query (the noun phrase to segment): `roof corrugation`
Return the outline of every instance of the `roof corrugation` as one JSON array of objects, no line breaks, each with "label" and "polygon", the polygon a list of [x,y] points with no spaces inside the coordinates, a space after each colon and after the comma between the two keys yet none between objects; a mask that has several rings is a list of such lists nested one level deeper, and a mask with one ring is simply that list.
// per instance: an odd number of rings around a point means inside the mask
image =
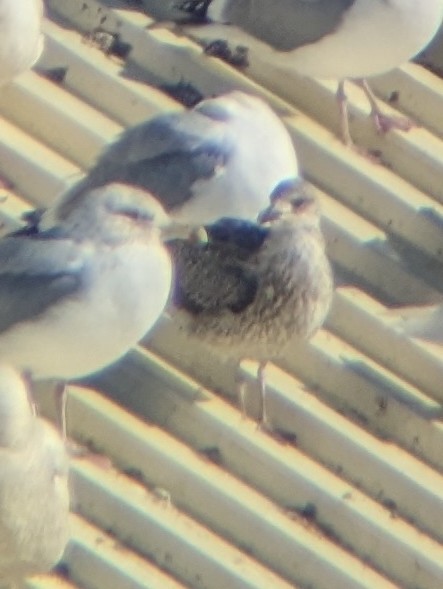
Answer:
[{"label": "roof corrugation", "polygon": [[[381,152],[381,166],[343,148],[336,135],[335,84],[284,77],[264,67],[245,76],[216,59],[206,57],[195,43],[164,28],[147,28],[154,20],[142,12],[141,4],[108,0],[49,0],[43,67],[67,68],[64,81],[58,85],[31,71],[0,92],[0,170],[15,186],[0,210],[6,228],[12,226],[22,212],[36,205],[47,205],[86,168],[120,130],[164,110],[183,108],[154,85],[189,81],[206,96],[236,87],[264,95],[282,116],[294,140],[304,172],[321,198],[329,253],[337,271],[339,285],[326,327],[308,344],[290,346],[277,367],[270,368],[268,406],[272,424],[285,435],[277,440],[258,430],[254,421],[242,419],[235,400],[236,367],[206,346],[188,343],[167,317],[153,334],[121,362],[91,381],[92,390],[72,387],[69,400],[69,432],[88,442],[111,459],[73,459],[72,476],[74,495],[73,535],[65,557],[65,568],[29,582],[31,588],[203,588],[422,589],[440,589],[443,585],[443,441],[442,403],[443,361],[441,350],[401,336],[392,329],[387,311],[389,305],[440,300],[442,291],[443,147],[443,80],[413,63],[374,81],[376,93],[384,100],[396,92],[398,106],[423,125],[410,133],[377,137],[364,116],[368,109],[357,87],[350,92],[353,135],[361,145]],[[127,61],[105,55],[84,36],[98,26],[133,46]],[[241,375],[250,381],[249,413],[258,414],[258,394],[254,387],[255,363],[243,362]],[[160,16],[164,0],[144,0],[153,17]],[[429,56],[442,55],[443,34]],[[49,395],[42,394],[42,408],[51,415]]]}]

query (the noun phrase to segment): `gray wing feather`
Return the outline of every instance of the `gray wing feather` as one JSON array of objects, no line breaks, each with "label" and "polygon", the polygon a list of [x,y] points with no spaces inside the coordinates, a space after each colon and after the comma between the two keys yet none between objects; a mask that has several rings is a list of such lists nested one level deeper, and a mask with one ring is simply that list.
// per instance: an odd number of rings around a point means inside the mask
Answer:
[{"label": "gray wing feather", "polygon": [[79,290],[84,282],[86,265],[79,246],[68,240],[38,239],[14,237],[6,237],[0,241],[0,333],[8,329],[16,323],[38,317],[49,307],[65,297],[75,295]]},{"label": "gray wing feather", "polygon": [[210,118],[194,111],[168,114],[131,128],[124,132],[119,139],[106,150],[84,180],[72,188],[66,195],[60,207],[60,214],[63,218],[90,189],[112,182],[121,182],[141,186],[149,190],[160,200],[167,210],[179,206],[193,196],[192,187],[197,180],[210,178],[220,166],[224,164],[229,156],[231,146],[224,132],[223,126]]},{"label": "gray wing feather", "polygon": [[267,0],[229,0],[225,3],[224,16],[226,21],[241,28],[280,51],[289,51],[301,46],[315,42],[338,28],[346,11],[354,4],[355,0],[275,0],[271,2]]},{"label": "gray wing feather", "polygon": [[124,131],[118,141],[110,146],[99,160],[97,166],[102,163],[111,164],[120,164],[122,160],[126,164],[152,159],[166,154],[192,151],[207,143],[215,143],[221,138],[219,127],[209,118],[193,110],[174,113],[170,113],[158,116]]},{"label": "gray wing feather", "polygon": [[226,310],[236,313],[243,310],[254,301],[258,287],[258,278],[252,264],[247,263],[251,253],[242,249],[231,243],[214,243],[202,244],[194,243],[184,240],[176,240],[168,244],[173,260],[175,268],[175,285],[173,295],[173,302],[178,308],[182,308],[192,314],[218,314]]}]

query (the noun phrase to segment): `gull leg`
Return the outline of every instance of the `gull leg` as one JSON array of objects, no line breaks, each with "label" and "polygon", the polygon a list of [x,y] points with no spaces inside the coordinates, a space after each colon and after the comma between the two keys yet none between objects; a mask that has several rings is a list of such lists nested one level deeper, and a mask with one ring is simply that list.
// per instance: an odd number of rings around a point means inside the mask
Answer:
[{"label": "gull leg", "polygon": [[354,148],[354,143],[351,136],[349,126],[349,121],[348,102],[344,86],[346,80],[339,80],[336,96],[338,102],[340,117],[340,132],[343,143],[348,147]]},{"label": "gull leg", "polygon": [[267,389],[266,385],[265,370],[267,365],[266,361],[259,363],[258,371],[257,372],[257,376],[261,398],[262,407],[262,411],[260,423],[261,428],[267,431],[272,431],[272,427],[269,420],[267,412],[266,403]]},{"label": "gull leg", "polygon": [[[259,427],[264,430],[269,431],[273,431],[268,418],[266,406],[266,385],[265,370],[267,365],[267,361],[263,361],[259,363],[257,374],[257,380],[261,403],[261,415],[259,419]],[[243,418],[247,418],[246,404],[247,380],[240,375],[237,380],[238,386],[237,392],[238,392],[239,403]]]},{"label": "gull leg", "polygon": [[33,416],[36,417],[37,415],[37,407],[33,395],[33,382],[31,373],[27,371],[22,372],[22,376],[26,385],[26,391],[28,400]]},{"label": "gull leg", "polygon": [[238,401],[242,415],[242,419],[247,419],[246,404],[247,381],[243,376],[239,375],[237,378],[237,387]]},{"label": "gull leg", "polygon": [[344,86],[345,84],[345,80],[341,80],[338,85],[336,95],[339,107],[340,115],[340,132],[342,141],[345,146],[375,163],[379,163],[379,159],[376,154],[372,154],[362,147],[357,146],[352,139],[350,131],[349,122],[348,102]]},{"label": "gull leg", "polygon": [[106,470],[110,468],[111,462],[108,457],[92,452],[85,447],[71,439],[68,439],[66,414],[68,395],[67,387],[65,382],[57,382],[54,393],[55,398],[56,416],[57,423],[67,450],[69,456],[79,458],[85,458],[96,465]]},{"label": "gull leg", "polygon": [[354,81],[361,88],[365,94],[371,107],[371,111],[370,115],[374,122],[374,124],[378,133],[383,134],[388,132],[393,129],[401,130],[406,132],[416,125],[412,120],[406,117],[392,116],[383,113],[378,105],[376,98],[369,85],[366,79],[358,79]]},{"label": "gull leg", "polygon": [[56,417],[58,424],[60,430],[64,441],[66,442],[67,438],[66,412],[67,400],[67,390],[65,382],[57,382],[54,393],[55,399]]}]

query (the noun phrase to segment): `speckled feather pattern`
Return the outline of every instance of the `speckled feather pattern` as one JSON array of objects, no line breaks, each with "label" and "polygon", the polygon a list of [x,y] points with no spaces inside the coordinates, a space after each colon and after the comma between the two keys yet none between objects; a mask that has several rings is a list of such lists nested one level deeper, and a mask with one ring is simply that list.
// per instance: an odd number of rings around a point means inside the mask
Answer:
[{"label": "speckled feather pattern", "polygon": [[317,222],[299,225],[295,217],[270,227],[262,245],[252,253],[232,243],[213,242],[208,244],[177,242],[172,246],[172,253],[176,266],[176,276],[177,284],[174,301],[183,323],[189,334],[222,348],[225,353],[237,359],[252,357],[258,360],[266,360],[279,355],[284,347],[294,335],[307,340],[322,324],[329,310],[333,288],[332,274],[325,252],[325,244]]}]

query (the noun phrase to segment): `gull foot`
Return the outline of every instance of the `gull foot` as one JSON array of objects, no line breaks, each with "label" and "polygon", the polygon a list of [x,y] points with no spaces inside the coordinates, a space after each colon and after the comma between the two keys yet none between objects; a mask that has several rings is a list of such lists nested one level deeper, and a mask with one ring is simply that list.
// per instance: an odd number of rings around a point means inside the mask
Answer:
[{"label": "gull foot", "polygon": [[392,130],[399,130],[405,132],[407,132],[417,125],[414,121],[406,117],[396,116],[390,116],[380,112],[375,112],[372,116],[374,123],[376,129],[379,134],[384,134]]}]

